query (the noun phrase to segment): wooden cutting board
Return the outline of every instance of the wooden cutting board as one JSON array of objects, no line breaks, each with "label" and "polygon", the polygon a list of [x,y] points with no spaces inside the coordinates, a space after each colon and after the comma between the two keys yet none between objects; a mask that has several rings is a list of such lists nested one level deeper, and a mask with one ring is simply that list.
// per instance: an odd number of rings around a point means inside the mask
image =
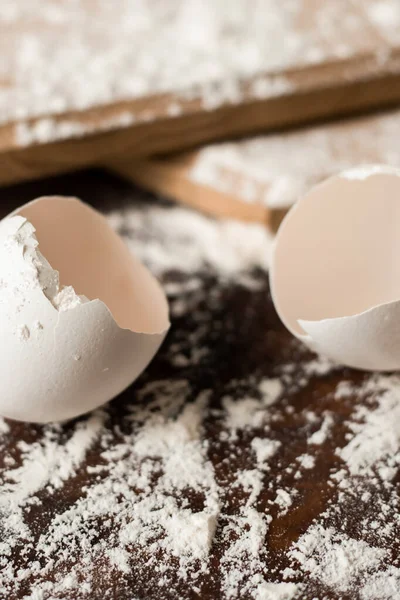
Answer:
[{"label": "wooden cutting board", "polygon": [[249,221],[268,222],[275,228],[289,206],[312,186],[325,178],[351,166],[362,163],[387,163],[400,166],[400,109],[368,116],[353,118],[285,132],[249,138],[239,141],[209,145],[197,151],[161,160],[152,159],[112,163],[113,170],[146,188],[218,216],[227,216]]},{"label": "wooden cutting board", "polygon": [[284,2],[247,0],[222,1],[200,0],[159,2],[155,0],[116,0],[110,4],[99,0],[66,1],[17,0],[0,6],[0,149],[0,184],[45,175],[107,160],[112,155],[127,155],[131,158],[180,150],[194,145],[398,101],[400,97],[400,33],[400,8],[396,0],[340,0],[322,3],[318,0],[288,0]]}]

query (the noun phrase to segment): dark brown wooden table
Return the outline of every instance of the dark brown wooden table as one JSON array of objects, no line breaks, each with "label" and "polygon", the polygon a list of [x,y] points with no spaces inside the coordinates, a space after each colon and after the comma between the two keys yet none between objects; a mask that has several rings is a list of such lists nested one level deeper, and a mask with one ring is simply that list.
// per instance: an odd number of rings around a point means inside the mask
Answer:
[{"label": "dark brown wooden table", "polygon": [[[346,369],[329,367],[306,351],[284,330],[270,301],[267,274],[258,268],[247,273],[246,278],[225,278],[211,265],[190,273],[171,271],[161,277],[170,293],[172,327],[162,349],[140,380],[103,409],[100,430],[82,456],[71,460],[70,473],[62,474],[62,447],[70,458],[74,452],[66,445],[81,427],[85,432],[91,415],[55,427],[8,422],[9,430],[0,435],[0,491],[0,598],[149,600],[242,598],[271,599],[364,599],[380,572],[397,573],[399,554],[399,473],[388,476],[374,464],[352,476],[340,452],[357,434],[354,423],[366,421],[380,403],[379,383],[365,387],[373,376]],[[207,399],[195,443],[213,477],[214,493],[205,481],[203,492],[188,485],[179,490],[161,483],[166,457],[133,455],[143,423],[159,422],[161,436],[180,419],[187,406],[197,406],[202,395]],[[154,527],[153,538],[121,541],[130,530],[140,499],[153,500],[162,489],[159,509],[172,500],[177,511],[203,512],[213,492],[218,498],[218,516],[207,558],[192,561],[170,554],[156,542],[167,538],[162,528]],[[0,190],[2,214],[38,195],[57,194],[77,195],[105,212],[169,205],[132,188],[116,178],[95,170]],[[375,567],[357,568],[350,578],[344,570],[341,585],[329,585],[326,560],[333,565],[339,546],[350,538],[388,551]],[[312,525],[336,532],[334,551],[323,559],[321,547],[309,552],[315,567],[301,565],[289,555],[293,545]],[[396,423],[389,423],[387,436],[391,436],[391,453],[381,452],[379,467],[393,465],[393,457],[399,457],[400,439],[396,437]],[[261,468],[257,463],[253,439],[276,442],[276,449]],[[18,486],[36,477],[48,482],[18,504]],[[140,470],[151,473],[143,489],[128,480],[130,463],[134,478]],[[106,510],[99,510],[99,500],[87,501],[108,482],[113,482],[104,498]],[[256,472],[260,486],[258,492],[243,483],[243,472]],[[329,428],[319,444],[310,443],[311,435],[319,430],[328,416]],[[268,380],[278,379],[277,401],[268,403]],[[121,219],[120,232],[127,238],[137,235],[132,224]],[[44,471],[36,474],[38,452],[45,456]],[[291,498],[287,506],[276,500],[282,494],[284,489]],[[151,226],[141,233],[144,243],[151,243]],[[22,477],[17,469],[25,464],[23,483],[12,483]],[[45,473],[51,462],[46,450],[55,457],[51,473]],[[231,426],[235,414],[247,422]],[[253,530],[259,516],[266,529]],[[347,393],[337,393],[343,381],[347,381]],[[307,468],[301,465],[304,455],[311,456]],[[400,580],[393,579],[399,586],[392,597],[400,598]],[[272,586],[280,582],[293,583],[293,587]],[[119,549],[122,553],[113,559],[110,550]],[[149,533],[144,523],[134,530]],[[346,487],[336,477],[342,471]],[[14,492],[12,505],[4,499]],[[19,531],[21,518],[27,530]],[[356,412],[364,406],[367,416]],[[17,531],[12,531],[14,513]],[[367,598],[389,598],[382,595]]]}]

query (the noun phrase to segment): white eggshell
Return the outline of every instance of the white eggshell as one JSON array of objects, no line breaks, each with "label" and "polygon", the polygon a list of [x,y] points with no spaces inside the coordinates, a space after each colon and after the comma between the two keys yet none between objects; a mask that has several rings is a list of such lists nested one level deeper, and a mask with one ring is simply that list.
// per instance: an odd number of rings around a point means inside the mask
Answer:
[{"label": "white eggshell", "polygon": [[[134,258],[117,234],[112,230],[103,216],[77,199],[48,197],[31,202],[0,222],[0,415],[14,419],[36,422],[46,422],[71,418],[91,410],[113,398],[133,382],[150,362],[163,340],[169,327],[167,302],[161,287],[144,266]],[[57,270],[60,275],[60,290]]]},{"label": "white eggshell", "polygon": [[394,370],[400,368],[400,169],[377,165],[368,165],[348,170],[327,180],[313,189],[292,208],[283,221],[275,240],[270,277],[272,298],[281,320],[292,333],[315,351],[323,354],[341,364],[367,370]]}]

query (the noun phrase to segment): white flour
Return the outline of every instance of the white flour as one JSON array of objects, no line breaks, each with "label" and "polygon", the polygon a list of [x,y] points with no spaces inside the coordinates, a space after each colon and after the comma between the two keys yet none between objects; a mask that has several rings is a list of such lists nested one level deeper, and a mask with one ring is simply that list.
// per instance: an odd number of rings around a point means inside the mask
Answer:
[{"label": "white flour", "polygon": [[[263,225],[242,223],[238,221],[217,221],[184,208],[176,207],[152,207],[151,210],[143,207],[139,209],[131,208],[125,212],[119,212],[110,215],[111,222],[116,229],[125,229],[133,228],[137,233],[128,240],[129,245],[136,254],[156,272],[178,269],[187,272],[195,272],[210,266],[223,276],[234,278],[254,267],[259,267],[266,270],[269,264],[272,246],[272,237]],[[149,229],[154,237],[149,244],[143,238]]]},{"label": "white flour", "polygon": [[[375,545],[370,545],[363,540],[350,537],[340,530],[347,525],[345,520],[335,529],[318,523],[311,526],[304,535],[300,537],[289,553],[294,562],[313,579],[322,582],[327,588],[341,592],[358,591],[362,600],[390,600],[400,594],[400,570],[388,564],[388,550],[378,545],[393,537],[393,529],[399,520],[398,513],[394,512],[392,522],[387,522],[389,514],[397,509],[397,499],[394,486],[390,487],[390,482],[397,472],[400,453],[400,421],[397,415],[400,397],[399,377],[395,376],[371,375],[362,385],[356,386],[349,383],[339,384],[335,395],[337,399],[360,395],[367,398],[362,404],[356,406],[348,426],[351,432],[347,435],[348,443],[336,451],[346,464],[346,469],[332,473],[332,480],[339,481],[339,489],[346,490],[339,493],[338,500],[344,502],[346,497],[359,496],[360,477],[365,477],[373,490],[362,493],[361,500],[368,504],[383,483],[391,493],[388,500],[378,495],[373,514],[368,516],[368,511],[358,506],[359,515],[358,534],[368,537],[371,532],[377,531]],[[332,504],[321,518],[323,522],[333,518],[338,505]]]},{"label": "white flour", "polygon": [[315,431],[308,439],[308,443],[312,445],[320,445],[324,443],[329,435],[329,431],[333,424],[333,419],[332,415],[328,413],[325,417],[319,430]]},{"label": "white flour", "polygon": [[400,12],[398,4],[389,0],[369,0],[366,4],[367,14],[374,26],[378,28],[380,35],[384,36],[393,44],[398,44],[400,40],[399,32],[400,22]]},{"label": "white flour", "polygon": [[[129,394],[94,413],[69,424],[31,428],[0,422],[0,445],[4,459],[0,504],[3,533],[0,545],[0,589],[4,597],[89,599],[102,587],[105,599],[118,583],[117,597],[135,597],[127,582],[151,581],[153,598],[164,600],[196,593],[233,600],[240,597],[258,600],[302,600],[317,597],[308,584],[323,586],[319,598],[331,592],[365,600],[392,600],[400,591],[399,567],[391,562],[389,548],[399,526],[397,490],[392,482],[400,449],[400,421],[397,417],[400,388],[397,376],[365,376],[357,385],[324,359],[311,357],[294,342],[295,355],[272,356],[267,352],[253,370],[224,375],[224,361],[233,359],[232,348],[227,358],[222,341],[240,326],[245,337],[255,318],[257,343],[275,334],[273,327],[257,338],[260,321],[266,309],[265,271],[270,240],[266,233],[244,224],[230,237],[230,224],[216,222],[186,210],[147,203],[111,213],[110,219],[137,252],[167,282],[174,323],[170,339],[145,376]],[[329,501],[315,511],[314,520],[291,530],[290,520],[304,502],[312,508],[305,483],[320,486],[320,451],[334,442],[328,476]],[[243,306],[257,312],[245,314],[240,307],[237,322],[225,302],[234,288],[244,300]],[[321,392],[313,411],[306,401],[310,386],[318,377],[332,393]],[[292,544],[277,551],[271,545],[281,530],[294,538]],[[203,582],[211,574],[218,575],[219,587],[207,592]],[[357,510],[357,532],[352,531],[346,513]],[[336,429],[343,419],[346,438],[336,439]],[[9,440],[23,434],[14,451]],[[240,335],[228,343],[236,350]],[[184,266],[178,277],[174,273],[180,267],[179,254]],[[262,293],[259,309],[253,299]],[[270,361],[276,360],[276,367],[264,367]]]},{"label": "white flour", "polygon": [[398,452],[400,445],[400,405],[399,401],[400,379],[396,376],[381,376],[374,379],[370,379],[364,387],[365,393],[381,391],[377,406],[372,412],[368,406],[359,406],[354,416],[356,420],[349,425],[353,435],[349,443],[343,448],[338,453],[348,466],[350,473],[354,475],[371,474],[374,469],[378,469],[383,480],[390,479],[397,473],[397,469],[400,459]]},{"label": "white flour", "polygon": [[352,539],[329,528],[325,529],[320,524],[312,527],[298,540],[295,548],[289,554],[300,563],[304,571],[310,574],[312,578],[319,580],[327,586],[341,592],[348,591],[357,580],[361,576],[368,572],[375,572],[387,555],[387,551],[379,548],[373,548],[364,542]]},{"label": "white flour", "polygon": [[[291,88],[284,76],[274,76],[274,72],[307,64],[349,57],[369,51],[382,54],[387,45],[383,38],[391,38],[399,12],[398,5],[392,0],[385,12],[371,9],[368,17],[361,0],[315,3],[310,10],[309,2],[265,0],[261,3],[256,0],[170,0],[166,3],[158,0],[109,0],[57,2],[46,0],[16,0],[0,4],[0,50],[3,60],[0,66],[0,107],[1,123],[23,121],[16,133],[21,144],[58,139],[91,130],[92,124],[81,125],[67,113],[164,93],[173,93],[167,113],[179,114],[179,98],[199,98],[206,108],[211,109],[225,102],[234,103],[241,100],[240,81],[257,77],[246,94],[258,98],[285,93]],[[120,127],[135,121],[135,115],[122,107],[120,116],[101,127]],[[52,121],[52,117],[65,113],[65,120]],[[38,124],[27,120],[39,118]],[[366,20],[372,17],[372,25]]]},{"label": "white flour", "polygon": [[385,115],[354,119],[348,122],[325,124],[295,131],[251,138],[246,140],[207,146],[198,153],[189,174],[191,180],[237,197],[243,201],[263,203],[272,208],[277,208],[291,205],[314,185],[325,178],[355,165],[366,163],[388,163],[400,167],[400,155],[397,142],[400,130],[400,111],[394,111]]}]

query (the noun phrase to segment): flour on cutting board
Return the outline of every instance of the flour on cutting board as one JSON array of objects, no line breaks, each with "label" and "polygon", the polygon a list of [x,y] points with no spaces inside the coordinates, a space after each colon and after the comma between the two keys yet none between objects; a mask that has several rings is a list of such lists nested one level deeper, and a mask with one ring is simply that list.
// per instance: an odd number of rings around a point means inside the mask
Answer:
[{"label": "flour on cutting board", "polygon": [[[375,11],[368,15],[361,0],[316,3],[294,0],[278,3],[274,0],[236,0],[229,2],[222,0],[171,0],[167,3],[151,0],[118,0],[111,3],[105,0],[55,3],[50,0],[17,0],[0,4],[0,51],[4,59],[0,66],[0,114],[2,123],[24,121],[17,131],[20,144],[53,140],[90,131],[90,120],[84,125],[71,119],[70,112],[166,93],[172,96],[166,112],[173,115],[179,113],[179,99],[199,98],[206,109],[242,101],[241,81],[253,80],[246,93],[247,97],[261,98],[287,93],[292,85],[279,71],[327,61],[344,59],[368,52],[382,54],[394,29],[393,20],[384,18]],[[135,120],[136,114],[121,109],[121,115],[102,126],[120,127]],[[389,7],[398,16],[398,5],[392,0]],[[55,116],[63,114],[65,118],[52,121]],[[143,113],[140,118],[153,118]]]},{"label": "flour on cutting board", "polygon": [[325,178],[355,165],[369,163],[386,163],[400,167],[400,154],[397,141],[400,130],[400,112],[396,110],[383,115],[364,117],[341,122],[320,125],[300,130],[256,137],[239,141],[211,145],[204,148],[197,153],[188,175],[192,181],[232,195],[246,202],[256,202],[265,204],[272,208],[286,207],[291,205],[314,185]]},{"label": "flour on cutting board", "polygon": [[[173,597],[175,576],[184,588],[202,596],[204,581],[216,560],[222,599],[289,600],[311,598],[307,587],[309,580],[326,592],[359,594],[360,600],[389,599],[400,590],[397,565],[388,563],[389,552],[376,540],[392,540],[399,522],[395,486],[392,481],[400,449],[400,419],[396,418],[400,384],[397,376],[364,375],[358,384],[343,380],[338,369],[323,359],[310,356],[296,342],[297,354],[282,356],[268,375],[258,368],[219,382],[217,372],[209,379],[211,364],[223,369],[224,359],[218,340],[235,329],[225,302],[234,287],[246,303],[261,297],[257,319],[265,312],[267,259],[270,237],[251,225],[242,225],[231,238],[229,223],[213,221],[191,211],[146,203],[110,213],[110,221],[171,289],[172,332],[159,357],[161,372],[153,366],[120,407],[119,400],[71,424],[36,427],[11,450],[12,435],[18,435],[18,425],[2,422],[0,442],[4,459],[0,497],[3,532],[0,548],[0,588],[11,597],[24,591],[25,598],[90,598],[101,576],[104,586],[116,572],[121,586],[133,572],[140,582],[147,572],[161,600]],[[270,541],[291,513],[304,501],[304,477],[319,477],[321,447],[333,443],[328,483],[335,491],[329,501],[279,555],[283,566],[274,562]],[[331,396],[319,399],[323,406],[312,411],[300,404],[315,377],[334,387]],[[353,532],[343,515],[353,501],[358,505],[358,530]],[[346,439],[335,437],[338,420],[345,420]],[[291,433],[293,444],[279,440],[282,430]],[[256,317],[242,315],[248,329]],[[186,358],[183,366],[176,367],[176,355]],[[198,380],[197,371],[205,367],[206,379]],[[179,272],[179,254],[184,266]]]}]

